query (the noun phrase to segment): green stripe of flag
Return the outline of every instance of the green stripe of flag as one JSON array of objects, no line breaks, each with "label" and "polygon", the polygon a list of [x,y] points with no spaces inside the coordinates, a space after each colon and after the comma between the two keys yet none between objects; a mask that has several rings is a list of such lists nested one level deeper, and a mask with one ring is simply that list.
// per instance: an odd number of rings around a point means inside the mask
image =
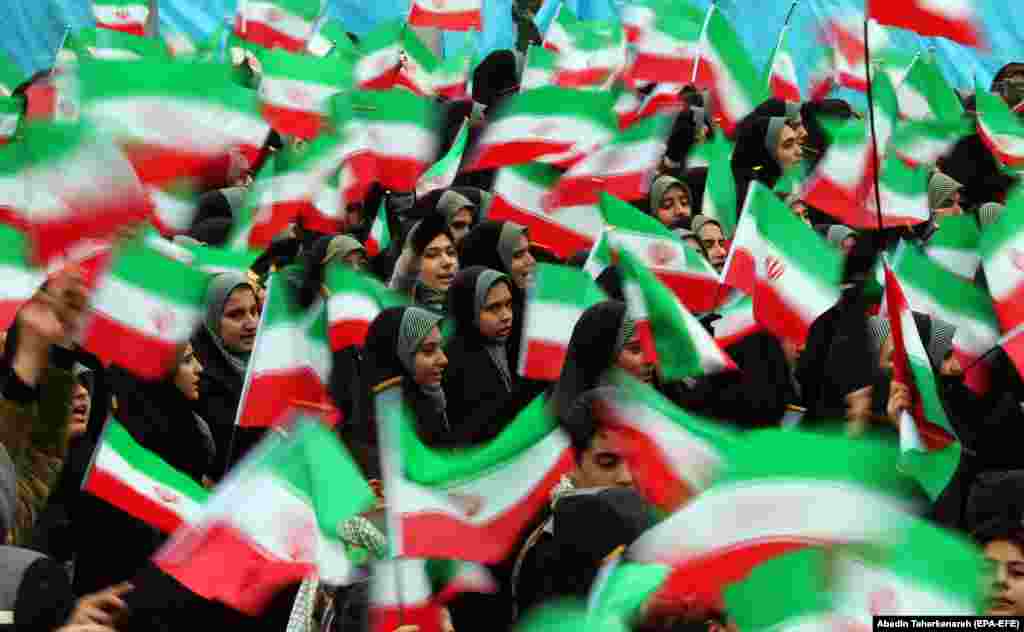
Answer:
[{"label": "green stripe of flag", "polygon": [[[833,607],[827,588],[828,553],[822,548],[808,548],[786,554],[763,562],[753,569],[747,578],[727,587],[724,592],[725,606],[738,627],[745,632],[760,632],[776,626],[786,630],[785,622],[800,618],[829,613]],[[786,586],[786,590],[780,590],[780,586]]]},{"label": "green stripe of flag", "polygon": [[135,53],[144,58],[151,58],[155,60],[166,60],[170,58],[166,45],[162,39],[143,37],[115,30],[104,28],[87,28],[78,31],[69,36],[65,46],[79,55],[93,56],[89,51],[89,47],[127,51]]},{"label": "green stripe of flag", "polygon": [[351,89],[353,78],[353,69],[352,65],[339,58],[319,58],[303,54],[292,53],[277,47],[261,56],[264,76],[276,77],[317,83],[342,89]]},{"label": "green stripe of flag", "polygon": [[642,212],[628,203],[606,193],[601,193],[600,210],[606,222],[617,229],[642,233],[652,236],[676,240],[676,236],[656,219]]},{"label": "green stripe of flag", "polygon": [[989,225],[983,233],[979,245],[979,250],[983,258],[987,259],[993,256],[1001,249],[1020,236],[1024,228],[1024,191],[1016,190],[1008,196],[1005,212],[1000,213],[998,220],[993,224]]},{"label": "green stripe of flag", "polygon": [[[904,287],[909,286],[926,295],[938,304],[943,312],[960,314],[978,322],[990,324],[994,329],[999,329],[988,293],[971,282],[950,272],[923,253],[916,247],[906,244],[900,251],[895,259],[893,270]],[[953,323],[949,318],[945,318],[940,314],[934,314],[941,319]]]},{"label": "green stripe of flag", "polygon": [[938,229],[929,240],[927,244],[930,247],[936,246],[961,250],[975,250],[978,246],[980,239],[980,231],[976,220],[971,215],[965,214],[964,215],[940,217],[938,221]]},{"label": "green stripe of flag", "polygon": [[353,93],[351,106],[355,115],[366,122],[382,122],[418,125],[436,129],[440,121],[438,109],[431,99],[418,96],[402,89],[394,89],[386,91],[360,91]]},{"label": "green stripe of flag", "polygon": [[728,72],[734,83],[744,92],[743,97],[749,101],[751,109],[768,97],[767,86],[763,85],[760,79],[760,71],[754,64],[741,39],[732,25],[716,5],[712,5],[709,9],[710,15],[706,29],[707,44],[715,53],[718,59],[728,67],[720,70]]},{"label": "green stripe of flag", "polygon": [[753,187],[752,193],[761,195],[757,201],[757,225],[760,236],[789,261],[793,263],[807,276],[816,278],[821,284],[831,287],[837,285],[842,276],[843,258],[841,254],[811,228],[802,221],[781,201],[765,187]]},{"label": "green stripe of flag", "polygon": [[536,270],[536,277],[540,282],[535,283],[530,299],[534,303],[561,303],[574,305],[584,309],[607,299],[604,293],[594,281],[592,277],[582,270],[568,266],[540,263]]},{"label": "green stripe of flag", "polygon": [[514,116],[544,117],[549,116],[570,117],[587,120],[592,124],[615,132],[619,128],[613,112],[614,101],[610,93],[606,92],[576,90],[550,86],[543,86],[538,88],[517,94],[507,100],[499,109],[496,119],[502,119]]},{"label": "green stripe of flag", "polygon": [[104,429],[102,442],[107,444],[120,455],[132,466],[158,482],[169,488],[186,495],[198,503],[205,502],[210,493],[190,477],[173,468],[158,456],[138,444],[125,428],[115,419],[111,419]]},{"label": "green stripe of flag", "polygon": [[171,301],[181,306],[198,308],[204,303],[208,276],[179,261],[167,257],[140,241],[133,241],[127,243],[119,249],[112,264],[110,273],[124,283],[141,288],[148,293],[159,295],[161,299]]}]

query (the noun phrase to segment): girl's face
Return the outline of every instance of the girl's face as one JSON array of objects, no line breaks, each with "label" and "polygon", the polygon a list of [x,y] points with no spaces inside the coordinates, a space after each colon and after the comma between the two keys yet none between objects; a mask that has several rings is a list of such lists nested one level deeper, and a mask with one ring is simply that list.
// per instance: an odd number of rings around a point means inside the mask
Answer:
[{"label": "girl's face", "polygon": [[423,386],[432,386],[439,385],[443,377],[444,371],[448,364],[448,360],[442,348],[440,329],[435,326],[428,335],[424,338],[416,352],[414,360],[414,379],[417,384]]},{"label": "girl's face", "polygon": [[185,348],[177,368],[174,378],[175,386],[191,401],[196,401],[199,397],[199,386],[200,376],[203,370],[202,366],[194,354],[191,344],[187,344]]},{"label": "girl's face", "polygon": [[468,233],[472,226],[473,216],[471,207],[465,207],[456,213],[449,224],[449,228],[455,238],[456,244],[460,243]]},{"label": "girl's face", "polygon": [[237,287],[230,295],[225,304],[220,323],[220,332],[224,345],[231,351],[239,353],[251,352],[255,342],[260,315],[260,307],[254,290],[250,287]]},{"label": "girl's face", "polygon": [[625,371],[634,377],[644,382],[650,383],[653,379],[654,375],[654,367],[652,363],[647,360],[638,336],[634,335],[632,339],[626,343],[616,359],[616,366]]},{"label": "girl's face", "polygon": [[419,278],[422,283],[434,290],[447,291],[453,281],[458,269],[458,259],[455,246],[447,235],[441,234],[434,238],[424,250],[421,259],[421,264]]},{"label": "girl's face", "polygon": [[798,132],[788,124],[782,126],[775,149],[775,157],[783,173],[802,159],[802,149],[798,139]]},{"label": "girl's face", "polygon": [[662,224],[669,227],[674,227],[678,221],[684,218],[691,217],[692,212],[689,197],[684,189],[678,186],[672,186],[662,195],[657,212],[657,217]]},{"label": "girl's face", "polygon": [[504,282],[497,282],[488,292],[484,304],[479,314],[479,325],[480,333],[486,338],[496,340],[505,340],[511,333],[513,317],[513,298],[508,284]]}]

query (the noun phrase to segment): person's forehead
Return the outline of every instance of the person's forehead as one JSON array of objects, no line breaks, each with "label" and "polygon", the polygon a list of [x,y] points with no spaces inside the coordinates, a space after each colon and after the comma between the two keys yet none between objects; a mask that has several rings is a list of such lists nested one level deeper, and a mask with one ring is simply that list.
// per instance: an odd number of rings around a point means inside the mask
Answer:
[{"label": "person's forehead", "polygon": [[1017,562],[1024,563],[1024,551],[1015,543],[1008,540],[998,539],[987,543],[984,548],[985,556],[994,561],[1011,562]]},{"label": "person's forehead", "polygon": [[448,247],[452,245],[450,240],[446,234],[441,234],[436,237],[427,245],[427,249],[435,248],[439,248],[443,249]]},{"label": "person's forehead", "polygon": [[717,238],[722,236],[721,228],[716,224],[708,222],[700,228],[700,234],[701,238]]}]

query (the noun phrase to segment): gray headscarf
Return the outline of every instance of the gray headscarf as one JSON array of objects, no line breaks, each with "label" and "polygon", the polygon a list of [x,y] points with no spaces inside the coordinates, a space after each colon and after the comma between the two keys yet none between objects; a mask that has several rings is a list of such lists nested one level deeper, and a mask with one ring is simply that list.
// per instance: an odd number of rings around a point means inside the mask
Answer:
[{"label": "gray headscarf", "polygon": [[469,207],[475,210],[475,205],[468,198],[453,190],[449,189],[444,192],[440,197],[436,206],[436,210],[443,215],[449,225],[453,222],[458,212],[465,207]]},{"label": "gray headscarf", "polygon": [[[425,337],[430,334],[431,330],[443,320],[443,316],[423,308],[412,306],[407,308],[403,314],[398,333],[396,353],[399,360],[410,375],[415,375],[415,357],[418,349]],[[445,395],[440,385],[420,386],[421,391],[433,401],[439,412],[444,412],[446,405]]]},{"label": "gray headscarf", "polygon": [[1000,216],[1004,209],[1003,205],[993,202],[989,202],[981,206],[978,211],[978,216],[982,229],[996,222]]},{"label": "gray headscarf", "polygon": [[787,122],[787,117],[770,117],[765,138],[765,146],[770,156],[778,162],[776,155],[776,149],[781,133]]},{"label": "gray headscarf", "polygon": [[[479,315],[486,303],[487,296],[491,288],[497,283],[504,280],[511,286],[511,281],[508,276],[492,269],[485,269],[477,278],[475,289],[475,303],[474,316],[475,324],[479,325]],[[500,340],[488,340],[484,346],[500,374],[507,390],[511,393],[512,387],[512,377],[507,356],[506,339]]]},{"label": "gray headscarf", "polygon": [[947,206],[954,192],[963,188],[962,184],[944,173],[936,172],[929,181],[928,188],[928,198],[929,208],[933,211],[943,208]]},{"label": "gray headscarf", "polygon": [[0,540],[11,529],[15,526],[17,502],[17,477],[15,467],[5,447],[0,443]]},{"label": "gray headscarf", "polygon": [[527,229],[521,225],[512,222],[506,221],[503,225],[499,235],[498,246],[498,253],[501,260],[507,270],[511,270],[514,254],[519,245],[519,238],[527,233]]},{"label": "gray headscarf", "polygon": [[847,237],[856,236],[856,232],[844,225],[837,224],[829,227],[827,234],[827,240],[834,245],[841,248],[842,243]]},{"label": "gray headscarf", "polygon": [[327,247],[325,257],[321,264],[325,265],[330,262],[336,260],[340,260],[352,253],[356,251],[361,251],[365,254],[367,248],[355,238],[349,235],[342,234],[332,238]]},{"label": "gray headscarf", "polygon": [[689,188],[685,183],[670,175],[660,175],[652,182],[649,194],[649,205],[651,213],[654,214],[661,206],[662,198],[669,189],[674,186],[680,187],[687,194],[687,198],[691,199]]},{"label": "gray headscarf", "polygon": [[243,353],[231,351],[226,347],[220,332],[220,322],[227,302],[232,292],[239,287],[253,288],[251,284],[243,274],[234,272],[227,272],[216,275],[210,282],[207,291],[206,306],[207,310],[204,323],[206,329],[211,336],[217,348],[228,362],[238,373],[244,376],[251,353]]}]

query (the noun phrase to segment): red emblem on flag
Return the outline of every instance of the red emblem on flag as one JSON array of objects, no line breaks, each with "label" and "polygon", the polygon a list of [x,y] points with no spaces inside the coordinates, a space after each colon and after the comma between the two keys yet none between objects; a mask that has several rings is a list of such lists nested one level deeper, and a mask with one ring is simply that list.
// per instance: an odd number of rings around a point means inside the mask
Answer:
[{"label": "red emblem on flag", "polygon": [[295,561],[311,561],[315,558],[316,546],[316,531],[311,522],[303,517],[295,517],[287,527],[286,544],[288,557]]},{"label": "red emblem on flag", "polygon": [[266,20],[271,23],[282,21],[285,17],[283,11],[276,7],[270,7],[266,12]]},{"label": "red emblem on flag", "polygon": [[175,323],[175,316],[173,311],[168,309],[161,309],[154,312],[151,317],[155,328],[158,334],[162,336],[171,331]]},{"label": "red emblem on flag", "polygon": [[1011,261],[1014,267],[1023,272],[1024,272],[1024,253],[1016,249],[1011,249],[1010,255]]},{"label": "red emblem on flag", "polygon": [[127,20],[131,17],[130,13],[127,9],[123,8],[119,8],[114,12],[115,17],[121,20]]},{"label": "red emblem on flag", "polygon": [[896,614],[898,607],[897,595],[893,589],[886,587],[882,587],[872,592],[869,596],[869,606],[870,614],[875,615]]},{"label": "red emblem on flag", "polygon": [[676,249],[670,245],[662,241],[656,241],[648,247],[647,253],[648,257],[653,264],[657,266],[665,266],[672,262],[676,258],[677,254]]},{"label": "red emblem on flag", "polygon": [[464,512],[466,516],[471,518],[479,513],[484,504],[484,500],[481,496],[450,493],[449,498],[451,502]]},{"label": "red emblem on flag", "polygon": [[535,126],[531,131],[531,135],[538,137],[546,137],[552,133],[557,127],[557,125],[551,122],[545,121]]},{"label": "red emblem on flag", "polygon": [[309,106],[313,104],[313,98],[310,91],[299,87],[292,87],[287,90],[287,97],[290,102],[300,105]]},{"label": "red emblem on flag", "polygon": [[175,504],[180,500],[180,496],[161,486],[157,485],[154,488],[154,493],[160,501],[166,504]]},{"label": "red emblem on flag", "polygon": [[766,265],[766,273],[769,280],[774,281],[778,280],[785,273],[785,266],[777,257],[767,257],[765,261]]},{"label": "red emblem on flag", "polygon": [[433,0],[433,6],[437,9],[444,9],[446,5],[446,1],[444,0]]}]

